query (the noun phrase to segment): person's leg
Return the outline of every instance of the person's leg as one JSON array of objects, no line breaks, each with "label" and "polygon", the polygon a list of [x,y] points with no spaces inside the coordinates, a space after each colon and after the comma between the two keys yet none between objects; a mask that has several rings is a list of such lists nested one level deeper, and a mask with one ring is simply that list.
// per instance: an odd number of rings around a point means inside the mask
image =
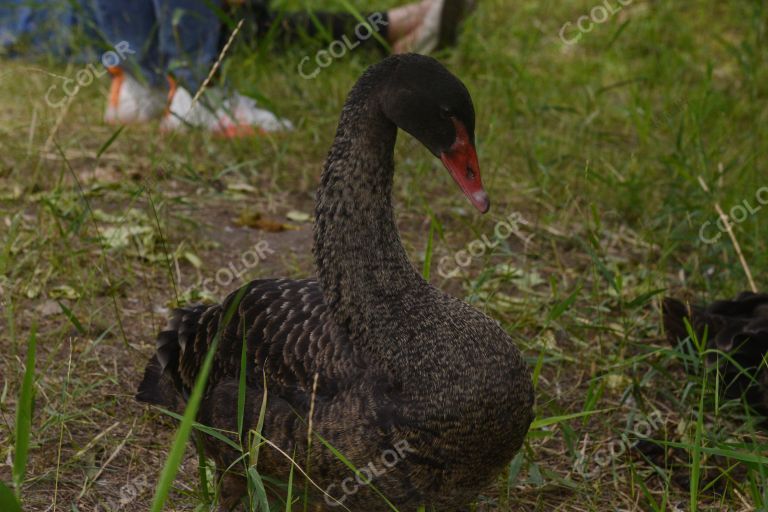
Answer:
[{"label": "person's leg", "polygon": [[73,6],[66,2],[54,4],[40,0],[6,0],[0,7],[0,46],[13,54],[20,53],[36,55],[52,56],[61,58],[71,54],[73,50],[73,30],[78,21],[73,10]]},{"label": "person's leg", "polygon": [[5,5],[0,6],[0,49],[11,50],[14,45],[18,43],[20,37],[28,32],[29,23],[28,22],[31,12],[31,10],[23,0],[11,0]]},{"label": "person's leg", "polygon": [[157,23],[154,6],[151,0],[90,0],[100,35],[105,42],[101,61],[108,69],[113,77],[104,118],[107,123],[120,123],[145,122],[160,116],[165,108],[167,86],[164,63],[160,54],[157,39]]},{"label": "person's leg", "polygon": [[164,68],[157,42],[157,22],[152,0],[92,0],[98,29],[110,47],[115,48],[119,45],[124,49],[119,55],[119,62],[115,62],[111,67],[119,66],[150,87],[164,88],[166,81]]},{"label": "person's leg", "polygon": [[[459,28],[462,22],[474,9],[476,5],[476,0],[425,0],[419,4],[420,9],[416,10],[419,22],[404,35],[397,37],[392,49],[395,53],[414,52],[427,54],[435,50],[456,44]],[[403,15],[406,20],[412,14],[404,10]]]},{"label": "person's leg", "polygon": [[419,2],[407,4],[403,6],[392,9],[388,11],[388,17],[390,22],[389,31],[390,44],[395,44],[404,37],[413,32],[420,24],[427,13],[430,6],[431,0],[424,0]]}]

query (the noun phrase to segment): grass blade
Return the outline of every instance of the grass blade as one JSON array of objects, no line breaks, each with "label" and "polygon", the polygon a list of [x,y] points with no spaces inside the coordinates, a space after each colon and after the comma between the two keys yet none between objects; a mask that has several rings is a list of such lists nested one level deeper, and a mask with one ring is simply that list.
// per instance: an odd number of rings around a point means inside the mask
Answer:
[{"label": "grass blade", "polygon": [[209,505],[211,502],[211,498],[209,490],[209,482],[207,472],[207,461],[205,456],[205,452],[201,436],[197,435],[195,438],[195,442],[198,458],[198,476],[200,484],[201,494],[202,499],[205,505]]},{"label": "grass blade", "polygon": [[13,464],[13,479],[17,496],[20,495],[21,486],[24,480],[28,455],[28,450],[32,416],[32,407],[34,399],[34,382],[36,351],[36,325],[33,324],[28,343],[28,349],[26,359],[26,366],[18,402],[16,417],[15,450]]},{"label": "grass blade", "polygon": [[[226,444],[236,450],[240,450],[240,445],[224,434],[220,431],[197,422],[193,422],[192,427]],[[157,409],[181,422],[184,417],[172,411],[170,411],[159,406]]]},{"label": "grass blade", "polygon": [[202,397],[220,336],[216,336],[209,349],[200,372],[197,378],[183,417],[160,477],[151,508],[151,512],[161,512],[181,462]]},{"label": "grass blade", "polygon": [[4,512],[22,512],[22,508],[13,493],[4,483],[0,482],[0,509]]},{"label": "grass blade", "polygon": [[[293,506],[293,481],[294,465],[291,463],[290,468],[288,483],[288,487],[286,501],[286,512],[292,512]],[[295,460],[295,451],[293,457]]]},{"label": "grass blade", "polygon": [[559,318],[572,306],[578,297],[578,294],[581,290],[581,285],[578,285],[570,295],[566,299],[562,301],[557,303],[550,311],[547,318],[547,324],[557,320]]},{"label": "grass blade", "polygon": [[388,54],[391,49],[389,44],[379,32],[377,27],[370,26],[370,21],[364,18],[360,11],[353,6],[348,0],[339,0],[339,2],[345,11],[352,15],[358,22],[367,26],[370,33],[386,50]]},{"label": "grass blade", "polygon": [[[755,453],[744,452],[734,449],[720,447],[716,448],[699,445],[697,450],[701,453],[729,458],[742,462],[752,464],[759,466],[768,466],[768,456]],[[655,441],[653,442],[660,445],[692,451],[696,450],[696,445],[690,443],[686,443],[666,441]]]},{"label": "grass blade", "polygon": [[101,146],[97,153],[96,158],[99,159],[103,153],[107,150],[120,135],[127,125],[121,125],[117,130],[113,132],[109,139]]},{"label": "grass blade", "polygon": [[248,477],[248,486],[253,490],[254,498],[256,499],[252,499],[251,510],[256,510],[262,512],[269,512],[270,509],[266,491],[263,481],[255,466],[249,468],[247,473]]},{"label": "grass blade", "polygon": [[428,282],[430,277],[432,258],[433,254],[433,246],[435,230],[435,222],[433,218],[430,223],[428,239],[426,248],[422,273],[422,277]]},{"label": "grass blade", "polygon": [[252,505],[263,502],[266,503],[266,497],[262,497],[262,491],[258,485],[264,486],[261,478],[257,471],[259,455],[263,437],[262,433],[266,412],[268,391],[267,389],[266,374],[263,374],[263,393],[259,416],[255,429],[250,431],[250,438],[248,456],[248,490]]},{"label": "grass blade", "polygon": [[585,411],[577,413],[556,416],[534,420],[531,424],[529,430],[530,431],[554,424],[573,419],[580,418],[612,410],[610,409],[601,409],[597,410]]},{"label": "grass blade", "polygon": [[64,304],[60,301],[56,301],[60,307],[63,313],[70,322],[81,335],[85,335],[86,332],[81,323],[71,310]]},{"label": "grass blade", "polygon": [[[357,476],[355,477],[365,476],[351,461],[321,436],[316,433],[315,434],[322,444],[332,452],[334,456],[351,470]],[[395,512],[399,512],[397,508],[370,480],[366,485],[377,494],[385,503],[389,508]]]},{"label": "grass blade", "polygon": [[631,309],[644,306],[650,299],[659,294],[666,291],[666,288],[658,288],[640,295],[626,304],[626,307]]},{"label": "grass blade", "polygon": [[2,251],[0,251],[0,274],[6,274],[11,265],[12,259],[12,255],[11,251],[13,243],[18,235],[19,229],[19,225],[22,215],[19,213],[12,218],[10,227],[7,232],[8,233]]},{"label": "grass blade", "polygon": [[[689,483],[690,487],[690,508],[691,512],[696,512],[698,509],[698,503],[699,485],[701,474],[701,470],[700,466],[702,451],[702,443],[704,424],[704,401],[706,394],[707,373],[704,373],[701,380],[701,384],[697,415],[696,427],[691,464],[691,475]],[[698,347],[700,353],[703,353],[704,346],[703,344]]]},{"label": "grass blade", "polygon": [[246,374],[247,354],[246,331],[244,329],[242,340],[239,381],[238,386],[237,409],[237,426],[238,438],[242,444],[244,418],[246,398]]}]

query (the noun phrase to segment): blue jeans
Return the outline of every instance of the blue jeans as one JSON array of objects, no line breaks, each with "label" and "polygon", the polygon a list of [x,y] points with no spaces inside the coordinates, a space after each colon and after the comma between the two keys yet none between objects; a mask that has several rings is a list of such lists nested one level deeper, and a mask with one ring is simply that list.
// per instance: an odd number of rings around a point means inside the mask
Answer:
[{"label": "blue jeans", "polygon": [[[119,65],[150,86],[164,87],[167,74],[172,73],[179,83],[191,91],[197,91],[217,56],[222,30],[222,22],[213,10],[223,7],[223,0],[0,0],[0,48],[16,42],[23,34],[29,42],[30,49],[46,55],[63,56],[80,56],[78,60],[101,61],[108,65]],[[265,35],[274,29],[276,40],[285,43],[297,42],[304,34],[311,38],[324,34],[331,40],[347,35],[352,37],[358,20],[349,13],[314,12],[279,15],[270,10],[268,0],[251,0],[242,14],[259,35]],[[376,28],[386,40],[388,19],[386,13],[380,12],[384,25]],[[379,45],[374,38],[359,42],[372,46]],[[78,42],[73,35],[77,33],[85,35]]]},{"label": "blue jeans", "polygon": [[49,0],[1,0],[0,5],[0,49],[10,52],[10,56],[16,56],[19,50],[39,56],[51,56],[61,58],[74,58],[78,60],[93,60],[95,55],[84,42],[95,38],[96,34],[93,24],[93,13],[85,2],[74,3],[64,0],[53,2]]},{"label": "blue jeans", "polygon": [[180,84],[194,92],[201,84],[218,54],[222,22],[207,4],[221,5],[221,0],[206,3],[202,0],[82,0],[91,2],[95,13],[96,23],[104,39],[112,46],[126,42],[134,54],[121,64],[135,76],[153,86],[164,86],[166,74],[171,73]]},{"label": "blue jeans", "polygon": [[[141,80],[152,86],[165,86],[167,73],[171,73],[181,84],[193,91],[199,87],[217,56],[222,22],[208,5],[220,6],[223,0],[78,0],[74,2],[67,0],[2,0],[0,7],[0,48],[22,49],[36,54],[63,57],[79,56],[78,60],[98,60],[104,52],[118,46],[129,49],[119,54],[127,57],[118,63]],[[78,41],[77,34],[85,35]]]}]

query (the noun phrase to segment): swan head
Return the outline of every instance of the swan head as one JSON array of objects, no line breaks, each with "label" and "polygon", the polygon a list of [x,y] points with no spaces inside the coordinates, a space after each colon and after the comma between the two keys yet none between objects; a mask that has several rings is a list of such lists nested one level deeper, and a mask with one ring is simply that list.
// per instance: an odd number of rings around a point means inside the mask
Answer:
[{"label": "swan head", "polygon": [[483,187],[475,145],[474,131],[475,127],[475,112],[470,94],[462,82],[435,59],[417,54],[390,56],[395,65],[389,68],[386,84],[380,97],[383,113],[392,122],[418,140],[440,159],[457,184],[472,204],[482,213],[488,212],[490,201]]}]

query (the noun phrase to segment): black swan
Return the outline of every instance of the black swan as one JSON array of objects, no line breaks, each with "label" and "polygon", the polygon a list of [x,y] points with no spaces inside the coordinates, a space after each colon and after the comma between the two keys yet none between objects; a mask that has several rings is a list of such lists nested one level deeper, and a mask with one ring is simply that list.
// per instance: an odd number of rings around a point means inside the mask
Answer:
[{"label": "black swan", "polygon": [[719,351],[731,357],[732,361],[721,355],[709,354],[707,359],[710,364],[718,363],[725,396],[731,399],[744,398],[759,414],[768,418],[768,294],[758,294],[750,292],[743,292],[734,299],[717,301],[705,306],[688,305],[676,299],[665,298],[663,302],[663,321],[669,341],[675,344],[689,337],[685,318],[700,341],[706,338],[707,348]]},{"label": "black swan", "polygon": [[[264,447],[258,458],[259,473],[287,482],[291,464],[276,446],[310,473],[316,510],[391,511],[382,494],[401,511],[414,511],[421,506],[440,511],[461,511],[497,476],[521,446],[533,417],[534,396],[529,369],[509,335],[490,317],[427,283],[410,263],[400,240],[391,203],[395,143],[398,127],[411,134],[440,159],[471,202],[482,213],[490,206],[482,185],[474,143],[475,115],[469,92],[461,82],[433,58],[412,54],[391,56],[366,70],[349,94],[321,177],[317,198],[313,249],[317,270],[317,280],[264,279],[248,283],[228,325],[219,325],[238,292],[234,292],[220,305],[176,309],[167,329],[159,334],[156,354],[149,362],[136,399],[169,407],[182,406],[216,332],[222,332],[197,421],[216,428],[237,431],[236,406],[242,343],[247,343],[247,402],[243,437],[259,418],[265,383],[267,396],[262,434],[276,447]],[[222,477],[223,508],[234,507],[246,493],[239,452],[206,435],[206,450],[220,469],[233,468]],[[363,472],[357,476],[320,438]],[[314,439],[307,454],[309,425]]]}]

